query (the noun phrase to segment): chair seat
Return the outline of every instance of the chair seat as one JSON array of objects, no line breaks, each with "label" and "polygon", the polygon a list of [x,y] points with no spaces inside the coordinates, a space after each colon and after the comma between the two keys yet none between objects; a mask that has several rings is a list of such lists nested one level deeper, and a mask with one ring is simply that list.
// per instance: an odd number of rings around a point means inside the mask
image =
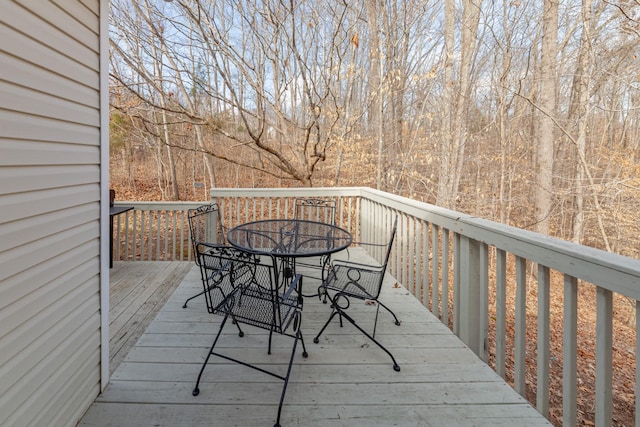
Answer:
[{"label": "chair seat", "polygon": [[[239,288],[228,298],[232,300],[228,310],[231,316],[239,322],[265,329],[273,329],[273,332],[280,333],[284,333],[287,325],[289,316],[299,309],[299,302],[297,297],[293,295],[287,297],[277,296],[278,304],[274,304],[274,298],[263,288],[249,287]],[[279,312],[274,311],[274,307],[278,307]]]},{"label": "chair seat", "polygon": [[384,274],[384,271],[368,268],[354,264],[339,263],[337,262],[333,264],[327,278],[325,285],[328,289],[362,299],[374,299],[378,297],[380,289],[380,276]]}]

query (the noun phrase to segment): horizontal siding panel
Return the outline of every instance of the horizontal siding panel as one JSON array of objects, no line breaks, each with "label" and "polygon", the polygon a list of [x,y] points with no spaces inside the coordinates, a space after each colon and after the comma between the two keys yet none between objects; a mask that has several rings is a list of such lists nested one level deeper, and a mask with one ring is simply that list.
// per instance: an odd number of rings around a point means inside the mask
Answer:
[{"label": "horizontal siding panel", "polygon": [[25,113],[5,110],[1,108],[3,101],[2,97],[0,97],[0,128],[4,137],[26,140],[57,142],[62,142],[70,144],[85,144],[98,146],[99,140],[99,129],[94,126],[83,125],[75,123],[63,122],[49,118],[33,116]]},{"label": "horizontal siding panel", "polygon": [[30,268],[18,273],[3,281],[0,287],[0,309],[7,310],[6,307],[11,303],[18,301],[31,293],[36,291],[44,286],[42,277],[59,277],[75,267],[89,262],[94,258],[98,257],[99,253],[99,246],[98,242],[92,240],[60,255],[51,259],[37,263]]},{"label": "horizontal siding panel", "polygon": [[[53,73],[49,70],[34,66],[25,61],[10,55],[4,54],[0,52],[0,63],[2,63],[2,70],[0,74],[3,80],[25,87],[29,87],[33,90],[51,95],[58,98],[71,101],[97,109],[99,106],[99,100],[98,89],[90,87],[69,79],[69,77]],[[8,103],[6,107],[11,107]]]},{"label": "horizontal siding panel", "polygon": [[[62,310],[69,315],[54,322],[44,319],[52,325],[45,335],[39,337],[24,351],[16,357],[27,358],[33,354],[40,358],[39,362],[11,388],[0,398],[0,424],[7,421],[9,425],[23,424],[23,420],[33,417],[52,398],[63,390],[70,377],[60,377],[69,361],[74,359],[82,361],[94,357],[99,346],[94,336],[99,337],[99,312],[95,309],[100,298],[94,293],[89,298],[82,301],[78,305],[75,300],[69,302],[68,311]],[[88,341],[93,344],[93,349],[79,351]],[[21,408],[16,411],[8,409],[17,407]],[[97,287],[97,278],[93,281]],[[74,353],[78,353],[78,357],[74,357]]]},{"label": "horizontal siding panel", "polygon": [[45,142],[39,141],[25,141],[10,139],[0,139],[0,166],[23,165],[39,165],[62,164],[70,165],[91,164],[97,164],[100,156],[99,146]]},{"label": "horizontal siding panel", "polygon": [[[84,282],[76,283],[71,287],[71,291],[67,294],[54,297],[50,297],[50,303],[47,307],[36,314],[8,334],[0,338],[5,349],[0,356],[0,367],[15,358],[23,361],[32,349],[46,346],[48,352],[53,349],[52,345],[47,343],[52,342],[52,335],[58,334],[57,338],[61,338],[60,334],[66,334],[70,331],[58,331],[58,323],[70,324],[74,322],[71,309],[75,310],[81,308],[84,301],[96,297],[97,299],[98,283],[97,276],[94,275]],[[35,358],[43,358],[44,354],[36,355]],[[99,312],[97,304],[93,309]],[[71,272],[70,277],[75,276]]]},{"label": "horizontal siding panel", "polygon": [[[100,392],[100,354],[99,351],[90,354],[91,358],[86,359],[85,363],[78,368],[72,364],[68,365],[70,371],[67,382],[69,386],[64,388],[63,392],[54,393],[48,405],[44,406],[38,415],[33,421],[33,425],[44,425],[56,427],[76,426],[88,408]],[[98,331],[95,331],[87,345],[94,347],[100,344]]]},{"label": "horizontal siding panel", "polygon": [[[4,365],[0,366],[0,373],[2,373],[2,383],[0,383],[0,396],[14,388],[15,385],[20,383],[20,381],[24,381],[24,377],[28,376],[33,367],[41,363],[46,354],[39,351],[33,351],[34,344],[31,342],[31,346],[21,352],[17,352],[21,357],[18,361],[16,357],[11,359]],[[99,340],[99,335],[94,327],[92,329],[97,336]]]},{"label": "horizontal siding panel", "polygon": [[11,14],[12,20],[6,24],[20,28],[29,28],[29,37],[50,48],[50,49],[74,60],[79,64],[90,65],[95,71],[99,71],[99,40],[95,33],[49,1],[35,0],[18,0],[24,7],[11,2],[3,4],[3,13]]},{"label": "horizontal siding panel", "polygon": [[58,188],[54,189],[4,195],[0,196],[0,204],[3,208],[2,217],[2,221],[7,222],[16,221],[28,217],[32,217],[51,212],[70,208],[77,205],[81,205],[89,203],[98,203],[99,195],[99,183],[89,183],[89,184]]},{"label": "horizontal siding panel", "polygon": [[99,231],[96,221],[91,223],[79,225],[73,229],[48,237],[37,242],[21,246],[7,252],[0,253],[0,281],[4,280],[20,272],[21,272],[33,267],[34,262],[43,262],[73,249],[90,241],[98,239]]},{"label": "horizontal siding panel", "polygon": [[0,23],[0,39],[3,39],[3,49],[6,53],[20,58],[39,67],[46,69],[63,76],[68,76],[74,80],[88,87],[99,87],[99,76],[95,67],[84,66],[69,58],[59,54],[53,54],[50,48],[32,39],[26,37],[12,28]]},{"label": "horizontal siding panel", "polygon": [[98,15],[99,15],[100,4],[100,0],[79,0],[79,3],[83,4],[83,5],[97,16]]},{"label": "horizontal siding panel", "polygon": [[69,167],[71,166],[59,166],[17,167],[4,167],[0,168],[0,194],[7,194],[57,188],[74,186],[78,184],[99,182],[99,165],[84,165]]},{"label": "horizontal siding panel", "polygon": [[[53,211],[41,216],[34,216],[11,222],[0,224],[0,253],[11,248],[33,242],[37,242],[48,236],[56,234],[72,228],[77,225],[99,220],[100,212],[98,203],[77,205],[68,209]],[[39,227],[41,223],[46,223],[48,227]]]},{"label": "horizontal siding panel", "polygon": [[96,38],[99,33],[99,21],[97,17],[99,13],[99,0],[92,0],[80,1],[76,1],[85,7],[75,7],[77,6],[75,2],[71,2],[64,0],[52,0],[52,3],[57,5],[61,9],[65,11],[68,15],[73,17],[77,21],[91,30],[94,34]]},{"label": "horizontal siding panel", "polygon": [[[20,330],[19,328],[25,323],[24,313],[30,310],[37,313],[46,311],[48,306],[58,298],[71,293],[78,285],[78,283],[85,283],[95,274],[95,270],[98,266],[98,258],[94,256],[74,269],[59,276],[47,276],[47,281],[35,290],[26,294],[21,298],[4,308],[0,314],[0,339],[6,337],[10,334]],[[18,348],[13,347],[8,352],[18,352]],[[0,387],[0,393],[3,393],[4,383]],[[3,361],[0,356],[0,363]],[[91,269],[94,269],[93,274]]]},{"label": "horizontal siding panel", "polygon": [[88,108],[80,104],[26,88],[0,81],[0,93],[2,93],[2,103],[6,105],[5,108],[15,111],[22,112],[38,116],[46,117],[71,123],[76,123],[84,125],[99,126],[100,117],[98,108]]}]

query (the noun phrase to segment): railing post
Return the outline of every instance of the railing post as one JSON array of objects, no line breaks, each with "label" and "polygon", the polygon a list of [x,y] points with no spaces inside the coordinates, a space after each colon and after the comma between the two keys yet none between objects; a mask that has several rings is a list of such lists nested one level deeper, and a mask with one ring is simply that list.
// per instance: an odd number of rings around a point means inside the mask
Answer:
[{"label": "railing post", "polygon": [[460,258],[459,299],[459,337],[470,349],[480,356],[483,354],[484,348],[483,340],[480,340],[480,315],[483,311],[481,307],[480,276],[480,242],[460,235],[460,246],[459,254]]}]

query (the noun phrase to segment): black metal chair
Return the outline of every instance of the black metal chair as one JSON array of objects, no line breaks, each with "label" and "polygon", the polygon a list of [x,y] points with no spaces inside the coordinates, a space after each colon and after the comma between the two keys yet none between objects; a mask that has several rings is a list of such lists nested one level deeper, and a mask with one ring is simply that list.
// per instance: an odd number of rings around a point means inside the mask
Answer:
[{"label": "black metal chair", "polygon": [[[197,254],[197,243],[202,242],[212,244],[223,247],[227,246],[226,235],[220,215],[219,206],[215,203],[203,205],[195,209],[188,210],[188,218],[190,235],[190,239],[196,264],[200,266],[200,260]],[[206,293],[206,288],[203,291],[188,298],[183,304],[183,308],[187,308],[188,302]],[[209,269],[200,269],[201,273],[208,270],[211,273],[214,266],[212,264]]]},{"label": "black metal chair", "polygon": [[[400,322],[394,312],[378,299],[380,294],[397,228],[397,216],[393,225],[390,239],[387,244],[386,253],[382,265],[372,265],[343,260],[337,260],[331,263],[327,269],[322,283],[318,290],[319,298],[330,299],[332,308],[331,315],[320,331],[314,339],[314,343],[318,343],[321,335],[337,314],[342,328],[344,318],[375,343],[391,357],[394,370],[400,371],[400,367],[391,352],[378,341],[375,336],[380,306],[385,309],[393,316],[395,325],[400,326]],[[346,312],[350,305],[350,298],[366,301],[377,305],[373,334],[367,332]]]},{"label": "black metal chair", "polygon": [[[330,200],[312,198],[295,199],[295,205],[294,218],[326,223],[335,225],[335,221],[336,201]],[[322,272],[325,267],[330,261],[330,255],[320,257],[300,258],[295,261],[295,268],[302,267],[303,276],[311,279],[322,280]],[[317,270],[317,274],[313,273]]]},{"label": "black metal chair", "polygon": [[[302,284],[302,276],[296,275],[289,280],[283,281],[278,270],[276,259],[272,256],[254,254],[227,247],[218,247],[210,245],[198,245],[198,255],[201,265],[223,265],[222,274],[212,276],[205,274],[203,276],[207,282],[202,285],[207,289],[211,289],[211,297],[207,299],[209,312],[223,316],[218,332],[200,371],[192,393],[195,397],[200,393],[199,384],[205,368],[212,355],[246,366],[284,381],[280,398],[275,426],[280,426],[280,416],[298,342],[302,344],[304,357],[308,356],[301,332],[301,308],[302,302],[299,294]],[[215,348],[222,331],[229,317],[238,324],[238,328],[242,324],[254,326],[269,331],[268,354],[271,354],[271,342],[273,333],[294,338],[286,374],[278,373],[217,352]]]}]

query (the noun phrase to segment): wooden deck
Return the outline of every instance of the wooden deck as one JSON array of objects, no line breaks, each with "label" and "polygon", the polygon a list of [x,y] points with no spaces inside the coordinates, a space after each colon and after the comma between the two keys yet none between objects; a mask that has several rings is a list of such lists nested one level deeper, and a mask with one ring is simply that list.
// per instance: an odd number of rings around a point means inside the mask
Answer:
[{"label": "wooden deck", "polygon": [[[403,323],[400,327],[394,325],[387,313],[381,312],[376,336],[393,352],[401,367],[401,372],[395,372],[387,355],[348,324],[341,329],[337,322],[329,327],[317,345],[311,341],[329,314],[330,308],[314,298],[305,299],[303,326],[309,357],[304,360],[299,351],[294,364],[281,418],[282,426],[539,426],[550,424],[402,287],[394,287],[395,280],[389,276],[382,298],[396,313]],[[109,385],[85,414],[79,426],[268,426],[274,424],[282,382],[255,371],[213,356],[204,374],[199,396],[193,397],[191,392],[200,368],[219,325],[220,317],[207,314],[202,297],[193,301],[187,309],[182,309],[183,300],[201,290],[199,271],[193,267],[113,374]],[[244,327],[246,335],[240,339],[234,326],[228,324],[219,346],[230,354],[243,357],[247,361],[285,368],[290,339],[275,337],[272,355],[266,355],[267,337],[263,331]],[[372,326],[375,307],[357,303],[352,310],[361,321]],[[315,286],[307,283],[306,290]]]}]

